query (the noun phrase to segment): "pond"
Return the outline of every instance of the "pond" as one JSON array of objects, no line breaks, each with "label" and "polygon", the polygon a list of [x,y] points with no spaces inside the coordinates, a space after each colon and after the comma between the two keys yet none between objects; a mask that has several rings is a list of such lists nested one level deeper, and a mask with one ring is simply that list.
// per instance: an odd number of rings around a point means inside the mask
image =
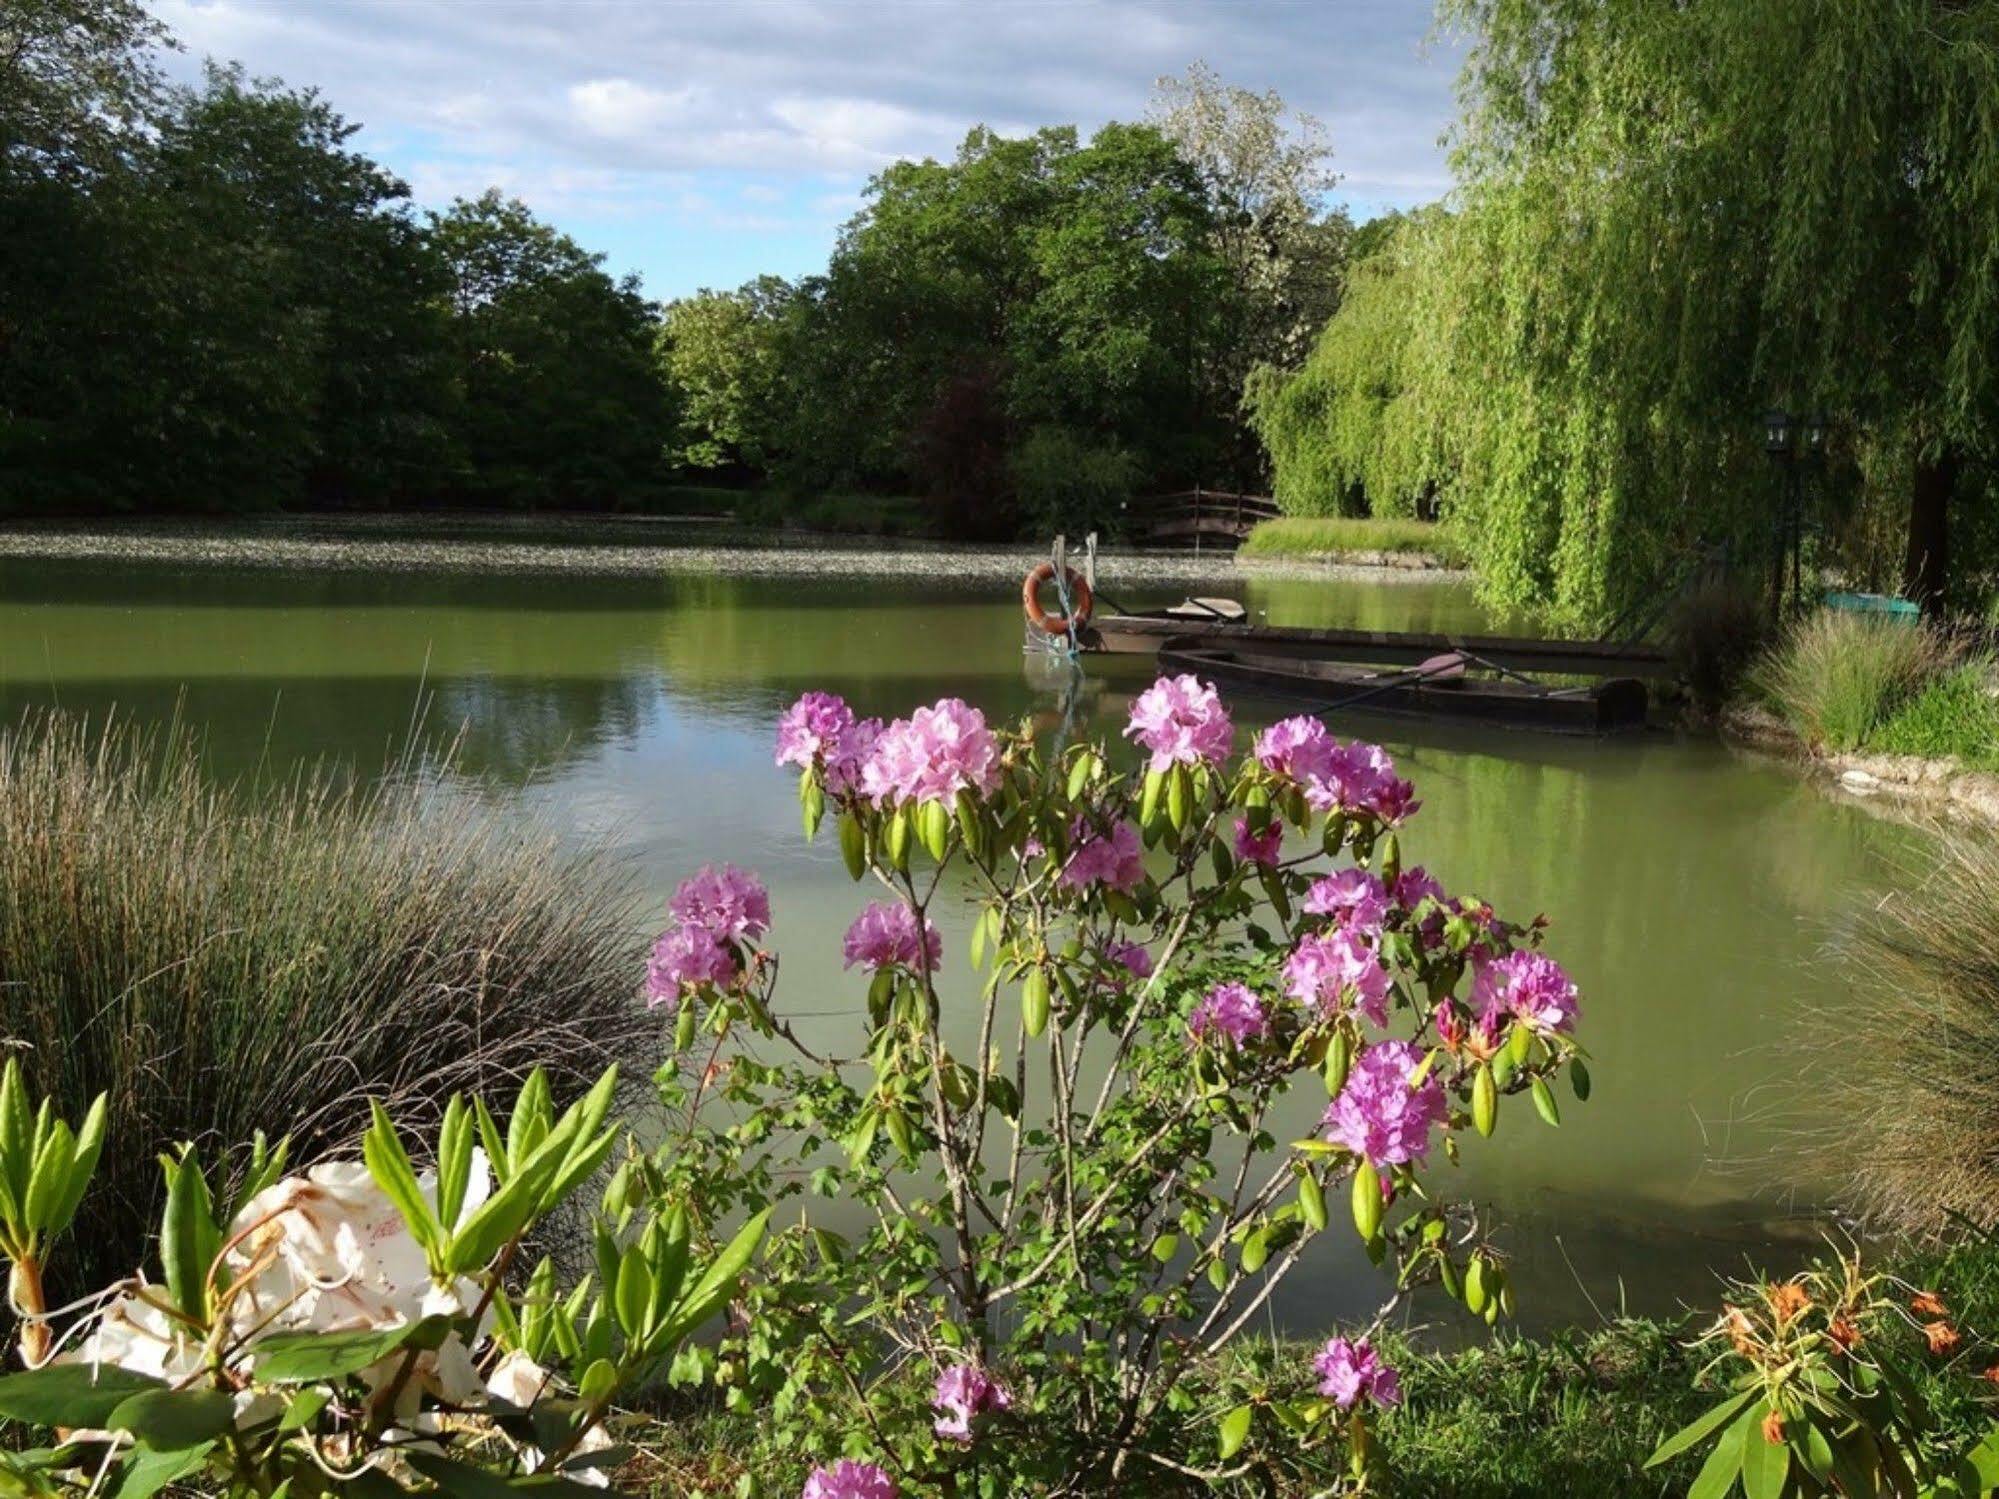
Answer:
[{"label": "pond", "polygon": [[[497,548],[440,540],[412,568],[392,533],[361,531],[357,547],[302,529],[268,550],[0,536],[0,718],[34,705],[192,723],[224,775],[330,757],[381,767],[420,723],[428,744],[455,739],[458,771],[637,862],[659,900],[692,867],[723,858],[759,870],[771,885],[789,1008],[841,1029],[860,1013],[866,983],[831,961],[857,900],[831,843],[802,844],[790,778],[770,761],[774,718],[803,689],[838,691],[864,712],[892,716],[944,695],[961,695],[997,718],[1063,719],[1054,677],[1023,656],[1016,581],[1031,557],[855,547],[757,550],[708,533],[647,532],[706,544],[661,550],[569,547],[518,534]],[[1820,1129],[1794,1051],[1801,1006],[1839,1003],[1843,976],[1815,957],[1844,917],[1886,881],[1915,836],[1711,741],[1661,731],[1603,742],[1350,715],[1333,726],[1386,744],[1425,804],[1403,839],[1408,858],[1513,916],[1550,915],[1551,948],[1581,984],[1595,1093],[1551,1131],[1521,1108],[1453,1174],[1506,1224],[1523,1320],[1531,1326],[1618,1308],[1649,1312],[1712,1301],[1716,1274],[1793,1261],[1817,1242],[1812,1173],[1795,1143]],[[1105,568],[1107,590],[1130,608],[1177,600],[1189,591],[1233,594],[1274,623],[1470,629],[1485,623],[1461,582],[1269,573],[1186,559]],[[1305,1329],[1374,1306],[1381,1287],[1356,1246],[1337,1235],[1294,1276],[1276,1310],[1283,1324]],[[1077,731],[1116,734],[1149,664],[1091,660],[1073,716]],[[1233,705],[1245,729],[1290,710],[1244,698]],[[951,957],[963,954],[963,919],[945,933]],[[1299,1134],[1323,1100],[1300,1100]]]}]

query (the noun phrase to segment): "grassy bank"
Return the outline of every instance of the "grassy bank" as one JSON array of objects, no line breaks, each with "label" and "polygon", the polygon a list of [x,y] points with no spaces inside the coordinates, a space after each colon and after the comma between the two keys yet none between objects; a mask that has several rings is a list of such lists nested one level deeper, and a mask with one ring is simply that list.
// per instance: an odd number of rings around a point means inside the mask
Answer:
[{"label": "grassy bank", "polygon": [[1430,558],[1447,567],[1463,566],[1465,554],[1451,536],[1439,525],[1407,518],[1387,517],[1289,517],[1260,523],[1242,545],[1240,556],[1251,557],[1340,560],[1377,553]]},{"label": "grassy bank", "polygon": [[1925,625],[1882,616],[1824,611],[1797,622],[1758,662],[1749,677],[1750,691],[1815,751],[1838,754],[1873,753],[1955,759],[1973,769],[1999,768],[1999,663],[1968,639]]}]

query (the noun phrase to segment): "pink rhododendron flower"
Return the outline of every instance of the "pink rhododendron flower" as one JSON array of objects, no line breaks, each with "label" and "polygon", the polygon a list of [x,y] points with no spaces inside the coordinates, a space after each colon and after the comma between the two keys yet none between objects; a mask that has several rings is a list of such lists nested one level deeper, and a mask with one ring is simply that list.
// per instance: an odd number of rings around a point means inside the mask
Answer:
[{"label": "pink rhododendron flower", "polygon": [[1062,884],[1078,887],[1100,882],[1129,893],[1143,878],[1141,842],[1137,828],[1129,822],[1118,822],[1106,836],[1080,820],[1071,830],[1073,848],[1059,880]]},{"label": "pink rhododendron flower", "polygon": [[942,939],[937,927],[925,917],[919,936],[917,913],[904,903],[872,903],[852,922],[843,939],[844,967],[850,968],[859,962],[877,971],[892,966],[935,973],[941,966]]},{"label": "pink rhododendron flower", "polygon": [[1194,1039],[1201,1040],[1224,1035],[1238,1045],[1267,1033],[1269,1021],[1261,1000],[1242,983],[1228,982],[1211,989],[1196,1005],[1189,1018],[1189,1031]]},{"label": "pink rhododendron flower", "polygon": [[739,971],[736,956],[729,946],[706,928],[680,924],[663,933],[656,941],[647,966],[647,1002],[649,1008],[676,1008],[685,989],[710,984],[724,988],[735,982]]},{"label": "pink rhododendron flower", "polygon": [[1448,899],[1442,884],[1432,877],[1423,866],[1414,866],[1401,872],[1394,885],[1394,895],[1397,903],[1409,910],[1414,911],[1426,897],[1433,897],[1441,903]]},{"label": "pink rhododendron flower", "polygon": [[1273,821],[1261,832],[1254,831],[1246,819],[1237,819],[1234,830],[1234,853],[1241,862],[1274,868],[1279,862],[1283,833],[1283,824]]},{"label": "pink rhododendron flower", "polygon": [[1432,1130],[1444,1122],[1449,1108],[1441,1083],[1432,1076],[1413,1089],[1409,1084],[1425,1053],[1411,1042],[1381,1041],[1364,1049],[1353,1063],[1341,1092],[1329,1107],[1321,1124],[1327,1139],[1346,1146],[1382,1168],[1425,1159]]},{"label": "pink rhododendron flower", "polygon": [[1286,719],[1272,725],[1257,736],[1253,748],[1254,757],[1268,772],[1306,786],[1327,781],[1332,774],[1338,750],[1337,742],[1320,719],[1302,715]]},{"label": "pink rhododendron flower", "polygon": [[801,1491],[800,1499],[898,1499],[897,1487],[885,1471],[874,1464],[842,1459],[831,1466],[815,1468]]},{"label": "pink rhododendron flower", "polygon": [[1484,1017],[1514,1017],[1541,1031],[1566,1032],[1573,1028],[1578,1014],[1578,992],[1576,986],[1559,964],[1541,953],[1523,948],[1496,959],[1487,959],[1475,951],[1472,1001]]},{"label": "pink rhododendron flower", "polygon": [[1304,898],[1302,909],[1309,914],[1330,916],[1339,924],[1368,935],[1378,934],[1387,916],[1388,892],[1378,877],[1365,869],[1350,868],[1314,881]]},{"label": "pink rhododendron flower", "polygon": [[857,720],[850,706],[836,695],[816,691],[803,694],[779,719],[775,763],[819,770],[829,791],[839,793],[858,789],[861,769],[883,727],[878,719]]},{"label": "pink rhododendron flower", "polygon": [[1147,949],[1137,942],[1114,941],[1105,946],[1104,954],[1110,961],[1124,968],[1133,976],[1139,978],[1149,978],[1154,971],[1153,961]]},{"label": "pink rhododendron flower", "polygon": [[1340,927],[1326,933],[1302,937],[1283,966],[1288,995],[1330,1016],[1346,1008],[1349,992],[1362,1012],[1377,1025],[1387,1024],[1387,1000],[1391,981],[1374,950],[1356,931]]},{"label": "pink rhododendron flower", "polygon": [[1220,763],[1227,758],[1233,743],[1233,725],[1214,687],[1189,674],[1159,679],[1133,702],[1125,735],[1152,752],[1148,769],[1159,773],[1177,764]]},{"label": "pink rhododendron flower", "polygon": [[1414,786],[1396,776],[1392,759],[1378,746],[1355,740],[1345,748],[1338,800],[1342,810],[1366,813],[1387,824],[1399,823],[1415,812],[1420,804],[1413,799]]},{"label": "pink rhododendron flower", "polygon": [[936,1434],[949,1440],[970,1442],[974,1418],[992,1412],[1002,1412],[1011,1408],[1012,1398],[1006,1387],[972,1365],[956,1365],[939,1372],[931,1404],[941,1413],[933,1425]]},{"label": "pink rhododendron flower", "polygon": [[769,929],[771,910],[768,894],[762,883],[753,875],[726,864],[719,871],[708,865],[680,884],[669,901],[669,911],[682,926],[706,930],[719,941],[739,941],[761,936]]},{"label": "pink rhododendron flower", "polygon": [[1384,1364],[1367,1338],[1350,1341],[1343,1337],[1333,1337],[1313,1360],[1315,1370],[1320,1376],[1319,1393],[1332,1399],[1339,1409],[1348,1410],[1364,1396],[1380,1407],[1393,1407],[1401,1401],[1402,1393],[1397,1372]]},{"label": "pink rhododendron flower", "polygon": [[945,698],[883,728],[873,742],[860,774],[861,790],[876,803],[952,801],[961,789],[985,796],[997,787],[1001,775],[999,746],[980,711],[955,698]]}]

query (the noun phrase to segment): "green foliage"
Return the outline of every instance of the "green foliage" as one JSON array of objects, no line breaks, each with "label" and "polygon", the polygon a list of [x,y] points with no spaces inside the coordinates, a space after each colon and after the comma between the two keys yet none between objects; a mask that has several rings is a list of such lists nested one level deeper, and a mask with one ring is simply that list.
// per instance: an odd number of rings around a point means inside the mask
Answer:
[{"label": "green foliage", "polygon": [[[768,1211],[753,1212],[725,1243],[696,1238],[683,1210],[634,1204],[619,1173],[589,1219],[600,1270],[560,1289],[552,1262],[542,1260],[519,1293],[505,1278],[521,1246],[632,1138],[609,1114],[617,1083],[615,1066],[558,1115],[546,1074],[536,1067],[523,1083],[503,1134],[483,1097],[450,1098],[435,1145],[435,1171],[417,1174],[395,1121],[377,1101],[365,1142],[366,1170],[335,1161],[280,1181],[286,1149],[252,1151],[260,1165],[228,1199],[214,1191],[192,1144],[161,1158],[168,1184],[157,1240],[159,1275],[127,1275],[93,1298],[79,1324],[52,1345],[38,1290],[45,1244],[0,1203],[0,1245],[21,1312],[24,1371],[0,1376],[0,1417],[54,1437],[50,1447],[10,1446],[7,1471],[21,1493],[94,1493],[110,1473],[120,1493],[149,1493],[168,1482],[239,1494],[433,1492],[474,1499],[515,1492],[576,1493],[627,1455],[610,1436],[614,1398],[648,1381],[736,1294],[767,1227]],[[0,1086],[0,1169],[22,1152],[31,1111],[13,1062]],[[62,1151],[61,1192],[82,1195],[92,1170]],[[56,1140],[44,1098],[35,1136]],[[327,1463],[328,1442],[338,1442],[347,1466]],[[475,1118],[485,1159],[469,1145]]]},{"label": "green foliage", "polygon": [[1362,554],[1399,553],[1433,557],[1449,566],[1463,563],[1463,550],[1447,526],[1403,517],[1343,517],[1286,518],[1259,523],[1244,542],[1238,554],[1247,557],[1292,558],[1335,558]]},{"label": "green foliage", "polygon": [[686,469],[763,468],[776,456],[764,447],[779,431],[783,418],[783,357],[796,290],[780,278],[765,275],[732,293],[705,291],[665,306],[655,344],[663,378],[678,400],[678,430],[669,450],[670,461]]},{"label": "green foliage", "polygon": [[1267,367],[1248,385],[1247,406],[1271,459],[1277,500],[1294,516],[1407,515],[1426,512],[1449,470],[1436,389],[1424,376],[1435,345],[1444,294],[1441,222],[1433,209],[1403,218],[1372,237],[1377,248],[1351,270],[1340,305],[1297,373],[1287,376]]},{"label": "green foliage", "polygon": [[367,1095],[385,1097],[407,1121],[424,1123],[452,1092],[548,1058],[565,1097],[614,1059],[645,1064],[657,1037],[631,1001],[629,888],[622,875],[587,857],[559,851],[550,832],[508,825],[453,800],[415,774],[367,791],[327,778],[231,790],[206,783],[189,744],[50,719],[0,737],[0,1032],[19,1048],[28,1081],[74,1122],[100,1092],[109,1095],[108,1139],[99,1190],[85,1205],[67,1265],[91,1287],[132,1266],[160,1203],[151,1154],[169,1140],[248,1141],[264,1120],[290,1120],[296,1150],[307,1159],[350,1139],[368,1119]]},{"label": "green foliage", "polygon": [[1431,484],[1472,548],[1485,597],[1499,607],[1539,610],[1575,627],[1599,624],[1670,579],[1697,548],[1724,542],[1744,566],[1772,555],[1787,500],[1777,467],[1762,453],[1758,415],[1770,405],[1826,410],[1836,436],[1809,500],[1829,526],[1824,558],[1891,567],[1919,594],[1947,575],[1956,594],[1993,566],[1990,465],[1999,428],[1999,280],[1988,273],[1999,256],[1999,13],[1987,6],[1896,0],[1861,5],[1576,3],[1571,0],[1452,0],[1444,19],[1471,36],[1454,143],[1458,193],[1378,282],[1363,274],[1296,382],[1257,391],[1256,411],[1288,503],[1304,511],[1402,504]]},{"label": "green foliage", "polygon": [[1988,656],[1970,660],[1932,681],[1888,717],[1873,735],[1869,747],[1885,752],[1937,758],[1952,757],[1974,769],[1999,769],[1999,700],[1994,699],[1994,663]]},{"label": "green foliage", "polygon": [[1119,527],[1122,507],[1134,495],[1138,466],[1128,451],[1094,445],[1067,428],[1034,429],[1012,457],[1012,477],[1027,526],[1033,534],[1081,534],[1094,531],[1112,535]]},{"label": "green foliage", "polygon": [[1754,668],[1751,682],[1765,699],[1809,745],[1843,753],[1870,746],[1878,729],[1951,665],[1950,644],[1930,628],[1885,615],[1821,609],[1797,622]]}]

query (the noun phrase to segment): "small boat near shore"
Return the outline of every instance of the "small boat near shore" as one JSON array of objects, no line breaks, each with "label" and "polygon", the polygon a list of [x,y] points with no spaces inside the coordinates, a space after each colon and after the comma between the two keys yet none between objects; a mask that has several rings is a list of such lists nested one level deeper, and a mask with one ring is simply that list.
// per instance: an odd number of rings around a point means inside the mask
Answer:
[{"label": "small boat near shore", "polygon": [[1672,670],[1666,651],[1654,645],[1615,642],[1548,640],[1501,636],[1268,626],[1251,622],[1241,604],[1228,599],[1191,599],[1170,609],[1094,616],[1083,630],[1079,642],[1085,649],[1114,654],[1153,654],[1170,641],[1199,641],[1260,656],[1376,666],[1412,667],[1457,650],[1509,671],[1579,676],[1666,677]]},{"label": "small boat near shore", "polygon": [[1577,686],[1541,684],[1518,674],[1473,675],[1471,669],[1493,665],[1468,652],[1449,651],[1412,666],[1387,670],[1292,654],[1269,654],[1254,646],[1195,636],[1167,637],[1157,651],[1162,671],[1191,673],[1225,686],[1303,702],[1322,709],[1353,708],[1577,734],[1599,734],[1643,727],[1648,711],[1645,685],[1630,677],[1605,678]]}]

